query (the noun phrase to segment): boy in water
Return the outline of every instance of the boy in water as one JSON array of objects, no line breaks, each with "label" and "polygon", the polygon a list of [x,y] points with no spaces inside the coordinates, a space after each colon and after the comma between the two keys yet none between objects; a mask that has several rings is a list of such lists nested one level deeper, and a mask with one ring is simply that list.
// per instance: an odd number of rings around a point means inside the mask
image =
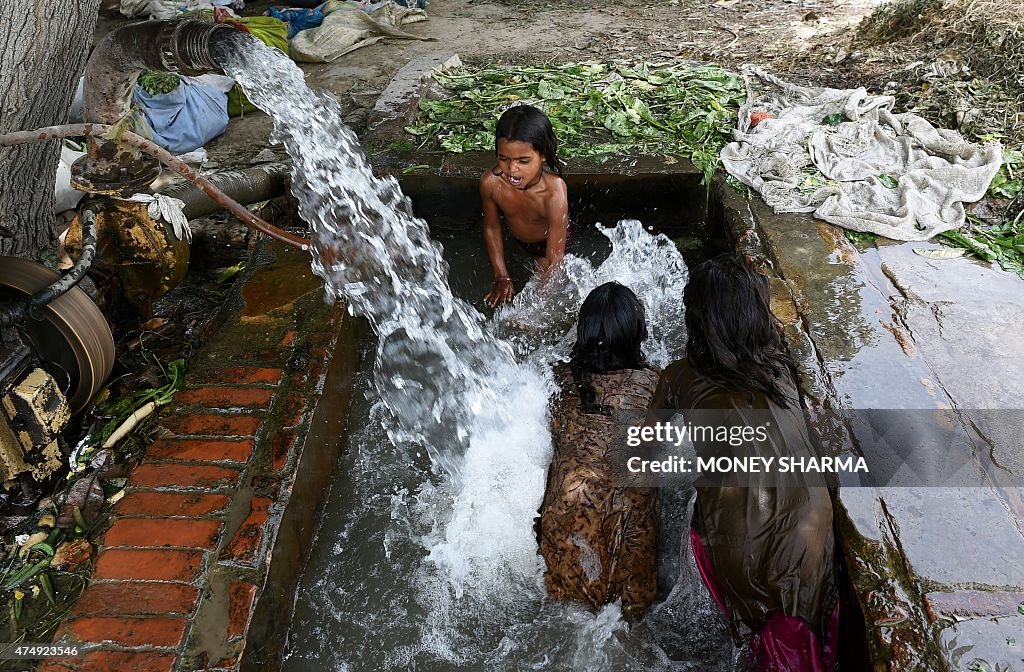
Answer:
[{"label": "boy in water", "polygon": [[546,277],[561,261],[572,242],[572,231],[568,217],[567,191],[557,153],[557,142],[550,121],[542,111],[530,106],[523,105],[510,108],[500,117],[496,129],[496,146],[497,164],[480,178],[480,190],[483,207],[483,230],[485,243],[494,274],[494,284],[484,300],[491,308],[512,300],[514,289],[505,261],[501,220],[505,221],[513,238],[524,251],[536,258],[538,270]]}]

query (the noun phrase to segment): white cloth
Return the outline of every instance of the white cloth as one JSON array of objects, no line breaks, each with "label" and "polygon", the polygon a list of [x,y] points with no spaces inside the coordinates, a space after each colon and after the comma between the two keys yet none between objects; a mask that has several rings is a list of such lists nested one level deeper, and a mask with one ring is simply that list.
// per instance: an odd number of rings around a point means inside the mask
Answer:
[{"label": "white cloth", "polygon": [[228,7],[235,10],[244,10],[244,0],[120,0],[119,10],[122,15],[128,18],[170,19],[175,18],[186,12],[217,7]]},{"label": "white cloth", "polygon": [[400,30],[398,26],[426,20],[425,10],[408,8],[392,2],[366,7],[357,2],[330,2],[331,12],[327,13],[321,26],[301,31],[290,40],[289,47],[290,57],[299,62],[331,62],[343,55],[361,47],[374,43],[385,37],[422,40],[433,40]]},{"label": "white cloth", "polygon": [[155,221],[162,219],[171,225],[175,236],[180,240],[184,239],[191,243],[192,235],[188,222],[183,212],[184,202],[179,199],[159,194],[138,193],[125,200],[148,204],[148,214]]},{"label": "white cloth", "polygon": [[[745,66],[742,70],[749,98],[741,108],[733,142],[721,150],[722,165],[731,174],[758,192],[775,212],[814,212],[816,217],[854,231],[869,232],[897,240],[924,240],[965,224],[964,204],[982,199],[1002,162],[1002,149],[996,142],[982,145],[966,142],[958,132],[933,127],[929,122],[914,114],[893,114],[894,97],[868,95],[864,88],[847,90],[805,87],[786,82],[754,66]],[[766,112],[776,117],[765,119],[751,130],[749,121],[753,112]],[[824,118],[841,112],[848,120],[833,126],[823,123]]]},{"label": "white cloth", "polygon": [[86,153],[69,148],[67,145],[62,145],[60,157],[57,168],[54,195],[55,193],[54,214],[76,208],[80,200],[85,196],[85,192],[79,191],[71,186],[71,167],[73,163]]}]

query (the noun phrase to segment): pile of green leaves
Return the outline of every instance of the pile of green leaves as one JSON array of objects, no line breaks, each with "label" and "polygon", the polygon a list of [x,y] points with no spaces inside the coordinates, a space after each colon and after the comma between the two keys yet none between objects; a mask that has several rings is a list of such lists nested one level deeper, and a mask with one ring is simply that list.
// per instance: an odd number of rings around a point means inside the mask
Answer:
[{"label": "pile of green leaves", "polygon": [[1024,206],[1012,207],[1024,198],[1024,153],[1019,148],[1006,150],[1003,163],[989,187],[988,196],[995,199],[1007,199],[1010,205],[1004,220],[996,223],[984,222],[971,218],[967,227],[958,231],[951,231],[940,235],[939,240],[962,254],[974,256],[989,262],[998,264],[1003,270],[1016,273],[1024,279]]},{"label": "pile of green leaves", "polygon": [[551,120],[563,156],[596,157],[618,154],[675,154],[687,156],[704,174],[707,183],[718,166],[720,149],[730,140],[740,102],[746,97],[740,76],[713,65],[619,66],[596,63],[573,63],[515,68],[452,69],[435,71],[435,79],[453,94],[447,99],[421,101],[418,121],[405,130],[421,139],[419,148],[457,153],[474,150],[493,151],[495,125],[500,114],[514,103],[523,102],[542,108]]},{"label": "pile of green leaves", "polygon": [[940,240],[956,249],[964,249],[966,253],[992,263],[997,263],[1003,270],[1016,273],[1024,279],[1024,218],[1019,217],[1014,220],[994,225],[986,225],[974,224],[965,230],[947,232],[940,235]]},{"label": "pile of green leaves", "polygon": [[177,89],[180,83],[180,79],[178,75],[174,73],[168,72],[147,70],[140,74],[137,81],[138,85],[149,95],[158,95],[168,93]]}]

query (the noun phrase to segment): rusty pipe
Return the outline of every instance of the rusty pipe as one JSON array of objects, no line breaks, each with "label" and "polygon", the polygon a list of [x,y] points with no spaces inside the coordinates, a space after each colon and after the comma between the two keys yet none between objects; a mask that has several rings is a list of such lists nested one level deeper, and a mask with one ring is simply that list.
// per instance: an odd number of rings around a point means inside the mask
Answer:
[{"label": "rusty pipe", "polygon": [[[144,21],[123,26],[109,33],[98,45],[87,63],[83,88],[83,119],[89,123],[118,124],[131,112],[133,88],[138,77],[146,69],[193,75],[222,70],[210,54],[210,46],[224,30],[234,32],[229,25],[196,21]],[[73,171],[73,185],[84,191],[125,196],[143,190],[156,176],[158,165],[130,146],[126,146],[109,139],[92,136],[87,139],[87,157]]]},{"label": "rusty pipe", "polygon": [[115,124],[127,114],[131,106],[133,87],[139,75],[145,70],[157,70],[197,76],[206,72],[222,72],[210,54],[210,44],[218,31],[234,30],[228,25],[196,21],[145,21],[126,25],[112,31],[99,43],[88,61],[85,71],[82,114],[85,122]]},{"label": "rusty pipe", "polygon": [[[297,248],[307,251],[312,249],[312,241],[281,230],[258,217],[236,201],[225,194],[206,178],[195,172],[185,163],[154,143],[130,131],[121,130],[119,141],[155,158],[183,176],[198,187],[215,202],[239,218],[242,222],[274,239]],[[17,145],[70,137],[107,137],[115,131],[111,125],[86,123],[46,127],[30,131],[22,131],[0,135],[0,147]]]},{"label": "rusty pipe", "polygon": [[[290,164],[283,162],[273,162],[250,167],[245,169],[222,171],[211,175],[207,178],[217,188],[233,199],[245,205],[270,200],[288,192]],[[179,199],[184,203],[183,212],[186,218],[190,220],[206,216],[224,208],[207,195],[198,186],[184,181],[159,192],[163,195]]]}]

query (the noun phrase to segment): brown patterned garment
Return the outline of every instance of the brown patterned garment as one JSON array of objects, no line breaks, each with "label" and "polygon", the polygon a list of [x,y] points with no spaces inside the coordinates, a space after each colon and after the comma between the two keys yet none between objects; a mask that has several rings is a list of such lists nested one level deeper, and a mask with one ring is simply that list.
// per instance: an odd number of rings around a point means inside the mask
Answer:
[{"label": "brown patterned garment", "polygon": [[[660,507],[656,488],[613,487],[609,454],[613,447],[613,417],[583,412],[578,392],[567,366],[554,370],[562,393],[553,404],[551,421],[554,450],[538,527],[540,551],[547,565],[545,576],[548,593],[556,599],[575,600],[597,608],[621,598],[624,617],[631,620],[639,618],[655,598]],[[658,372],[648,369],[592,374],[591,383],[597,394],[597,402],[615,411],[638,410],[640,420],[652,399],[658,380]]]}]

